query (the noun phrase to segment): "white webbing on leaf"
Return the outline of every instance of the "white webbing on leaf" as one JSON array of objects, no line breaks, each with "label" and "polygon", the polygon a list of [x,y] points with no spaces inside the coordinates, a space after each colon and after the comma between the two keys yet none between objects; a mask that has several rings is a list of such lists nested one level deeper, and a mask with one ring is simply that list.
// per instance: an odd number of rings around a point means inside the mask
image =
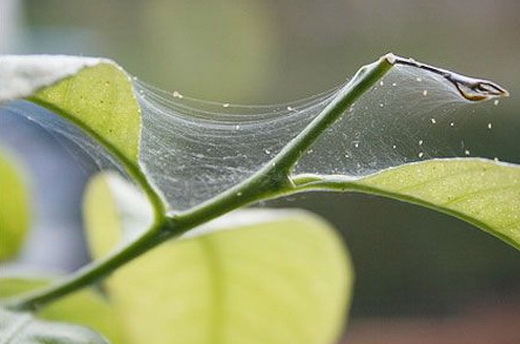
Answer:
[{"label": "white webbing on leaf", "polygon": [[40,88],[51,85],[70,76],[77,74],[81,69],[96,65],[102,62],[107,63],[114,63],[106,59],[98,58],[58,55],[5,55],[0,57],[0,73],[1,77],[4,81],[0,83],[0,103],[15,99],[23,98],[32,95]]}]

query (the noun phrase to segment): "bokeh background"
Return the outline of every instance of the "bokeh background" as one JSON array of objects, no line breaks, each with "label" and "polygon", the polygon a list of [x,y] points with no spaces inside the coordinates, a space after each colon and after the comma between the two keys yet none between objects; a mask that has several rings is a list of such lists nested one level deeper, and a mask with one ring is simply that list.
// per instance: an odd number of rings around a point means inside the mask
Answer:
[{"label": "bokeh background", "polygon": [[[498,81],[509,89],[512,97],[493,110],[494,124],[508,128],[504,135],[516,135],[506,155],[509,161],[520,163],[520,2],[516,0],[283,0],[124,0],[59,1],[55,0],[0,0],[0,53],[57,53],[109,57],[146,82],[198,98],[234,103],[275,103],[293,100],[318,93],[342,82],[359,67],[390,51],[436,65]],[[268,206],[303,207],[322,215],[336,225],[351,250],[357,272],[356,291],[346,338],[348,343],[518,343],[520,319],[520,256],[517,251],[461,221],[410,205],[366,195],[308,194],[272,202]],[[19,155],[21,163],[27,167],[35,195],[34,210],[37,216],[32,235],[18,264],[67,271],[77,268],[88,260],[81,233],[81,194],[84,183],[94,168],[68,150],[49,133],[21,118],[0,115],[0,140]]]}]

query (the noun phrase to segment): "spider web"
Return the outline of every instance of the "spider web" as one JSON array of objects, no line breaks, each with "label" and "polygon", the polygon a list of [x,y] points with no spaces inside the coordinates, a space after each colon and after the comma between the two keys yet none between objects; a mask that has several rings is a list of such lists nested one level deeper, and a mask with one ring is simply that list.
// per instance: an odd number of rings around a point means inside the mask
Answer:
[{"label": "spider web", "polygon": [[[134,91],[141,107],[142,125],[139,162],[157,190],[163,197],[172,212],[186,210],[214,197],[251,176],[274,158],[278,152],[305,128],[338,94],[345,85],[340,85],[323,93],[291,103],[265,106],[247,106],[198,100],[175,92],[166,92],[133,78]],[[396,65],[381,81],[359,99],[340,119],[324,132],[315,144],[307,151],[294,168],[294,174],[339,175],[356,178],[406,163],[435,158],[477,156],[492,158],[499,155],[500,151],[472,149],[474,144],[490,137],[496,131],[489,119],[489,109],[465,100],[454,87],[441,76],[416,68]],[[70,148],[69,142],[76,143],[71,153],[75,155],[82,149],[92,157],[100,169],[114,169],[124,174],[117,162],[94,140],[59,116],[50,116],[48,111],[27,102],[13,102],[2,109],[15,114],[20,114],[42,125]]]},{"label": "spider web", "polygon": [[[140,151],[140,162],[173,211],[187,209],[208,200],[249,177],[270,161],[276,154],[308,125],[337,95],[344,85],[339,86],[324,93],[292,103],[269,106],[247,106],[203,101],[187,97],[177,92],[165,92],[134,79],[134,85],[142,110],[143,127]],[[470,102],[460,96],[457,90],[441,76],[405,66],[396,66],[321,136],[315,144],[300,160],[293,170],[295,174],[310,173],[324,175],[341,175],[356,178],[405,163],[434,158],[468,156],[472,154],[461,130],[468,117],[477,115],[462,111]]]}]

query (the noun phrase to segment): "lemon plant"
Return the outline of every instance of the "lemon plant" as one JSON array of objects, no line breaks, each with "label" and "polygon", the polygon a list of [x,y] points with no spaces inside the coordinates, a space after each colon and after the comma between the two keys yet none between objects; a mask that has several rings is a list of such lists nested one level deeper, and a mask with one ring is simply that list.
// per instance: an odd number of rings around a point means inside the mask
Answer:
[{"label": "lemon plant", "polygon": [[[372,131],[372,119],[349,122],[365,97],[376,88],[402,86],[386,78],[391,71],[420,71],[417,82],[430,77],[431,83],[449,91],[452,98],[465,103],[480,102],[507,96],[507,91],[493,82],[468,77],[388,53],[373,63],[362,67],[346,84],[318,97],[265,110],[202,101],[202,111],[191,106],[196,102],[176,91],[166,94],[138,81],[111,60],[68,56],[0,56],[0,100],[3,107],[14,106],[21,100],[49,110],[83,132],[84,137],[72,137],[94,153],[109,159],[118,172],[104,170],[92,179],[87,188],[84,203],[85,223],[94,262],[60,279],[25,278],[5,276],[0,280],[0,343],[182,343],[186,344],[235,343],[300,343],[327,344],[337,340],[350,301],[353,273],[347,250],[328,223],[310,213],[298,210],[241,209],[260,201],[308,191],[362,192],[379,195],[421,205],[459,218],[520,249],[520,165],[481,158],[449,158],[422,150],[414,154],[416,160],[398,158],[401,141],[385,138],[378,143],[381,153],[359,138]],[[14,257],[28,226],[27,195],[12,164],[2,155],[0,162],[0,260]],[[437,126],[440,117],[420,118],[422,125]],[[341,125],[362,124],[356,132],[336,130]],[[333,148],[347,140],[351,146],[338,154]],[[417,97],[430,95],[440,89],[424,87]],[[104,296],[90,288],[102,280]],[[377,103],[375,108],[384,108],[384,103]]]}]

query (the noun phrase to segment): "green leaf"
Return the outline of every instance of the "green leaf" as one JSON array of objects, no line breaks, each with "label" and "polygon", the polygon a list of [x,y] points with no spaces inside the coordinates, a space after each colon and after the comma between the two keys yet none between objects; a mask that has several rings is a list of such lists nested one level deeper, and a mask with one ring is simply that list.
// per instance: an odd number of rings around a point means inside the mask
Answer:
[{"label": "green leaf", "polygon": [[396,168],[392,168],[358,180],[347,179],[341,177],[309,176],[297,176],[296,181],[300,190],[322,189],[344,191],[356,191],[380,195],[417,204],[457,217],[470,223],[499,238],[520,250],[520,165],[510,164],[481,159],[466,159],[439,159],[404,165]]},{"label": "green leaf", "polygon": [[37,56],[4,56],[0,58],[0,67],[3,81],[0,87],[0,103],[15,99],[27,98],[48,108],[70,120],[92,135],[120,157],[138,166],[138,154],[140,127],[140,110],[128,75],[112,61],[104,59],[88,58],[65,56]]},{"label": "green leaf", "polygon": [[[64,321],[89,327],[102,334],[113,344],[121,344],[125,342],[122,329],[118,318],[115,312],[106,301],[101,296],[89,289],[85,289],[63,298],[39,311],[37,315],[43,319],[53,321]],[[31,279],[16,277],[5,277],[0,280],[0,298],[5,298],[17,295],[49,284],[48,280],[40,279]]]},{"label": "green leaf", "polygon": [[140,127],[141,123],[139,106],[134,96],[131,83],[127,74],[115,64],[104,62],[92,67],[83,69],[73,77],[65,79],[54,85],[43,89],[31,97],[32,100],[54,110],[86,130],[99,140],[118,152],[138,167],[138,154]]},{"label": "green leaf", "polygon": [[0,246],[0,261],[12,258],[17,254],[26,236],[29,225],[29,203],[27,191],[23,180],[18,172],[18,170],[0,149]]},{"label": "green leaf", "polygon": [[[329,344],[336,339],[344,324],[345,306],[350,298],[352,275],[350,264],[340,240],[327,223],[313,215],[302,211],[248,210],[233,213],[200,227],[177,240],[166,243],[118,270],[107,281],[108,292],[131,337],[130,343],[179,344],[268,344],[272,343]],[[131,193],[126,193],[126,197],[115,197],[111,192],[122,189],[120,185],[107,191],[107,185],[113,184],[113,177],[99,176],[90,184],[86,198],[88,233],[96,255],[103,255],[109,248],[107,242],[114,245],[128,224],[118,215],[132,212],[120,209],[132,204]]]},{"label": "green leaf", "polygon": [[135,95],[130,77],[124,70],[112,61],[106,59],[71,56],[49,56],[45,55],[23,56],[0,56],[0,66],[2,82],[0,82],[0,104],[17,99],[28,99],[71,121],[102,145],[118,160],[134,180],[139,183],[150,199],[156,211],[156,215],[161,216],[163,212],[163,203],[143,172],[139,164],[139,150],[141,130],[141,110]]},{"label": "green leaf", "polygon": [[13,312],[0,307],[0,343],[5,344],[108,344],[108,342],[100,335],[89,329],[75,325],[42,321],[34,318],[31,313],[25,313]]}]

